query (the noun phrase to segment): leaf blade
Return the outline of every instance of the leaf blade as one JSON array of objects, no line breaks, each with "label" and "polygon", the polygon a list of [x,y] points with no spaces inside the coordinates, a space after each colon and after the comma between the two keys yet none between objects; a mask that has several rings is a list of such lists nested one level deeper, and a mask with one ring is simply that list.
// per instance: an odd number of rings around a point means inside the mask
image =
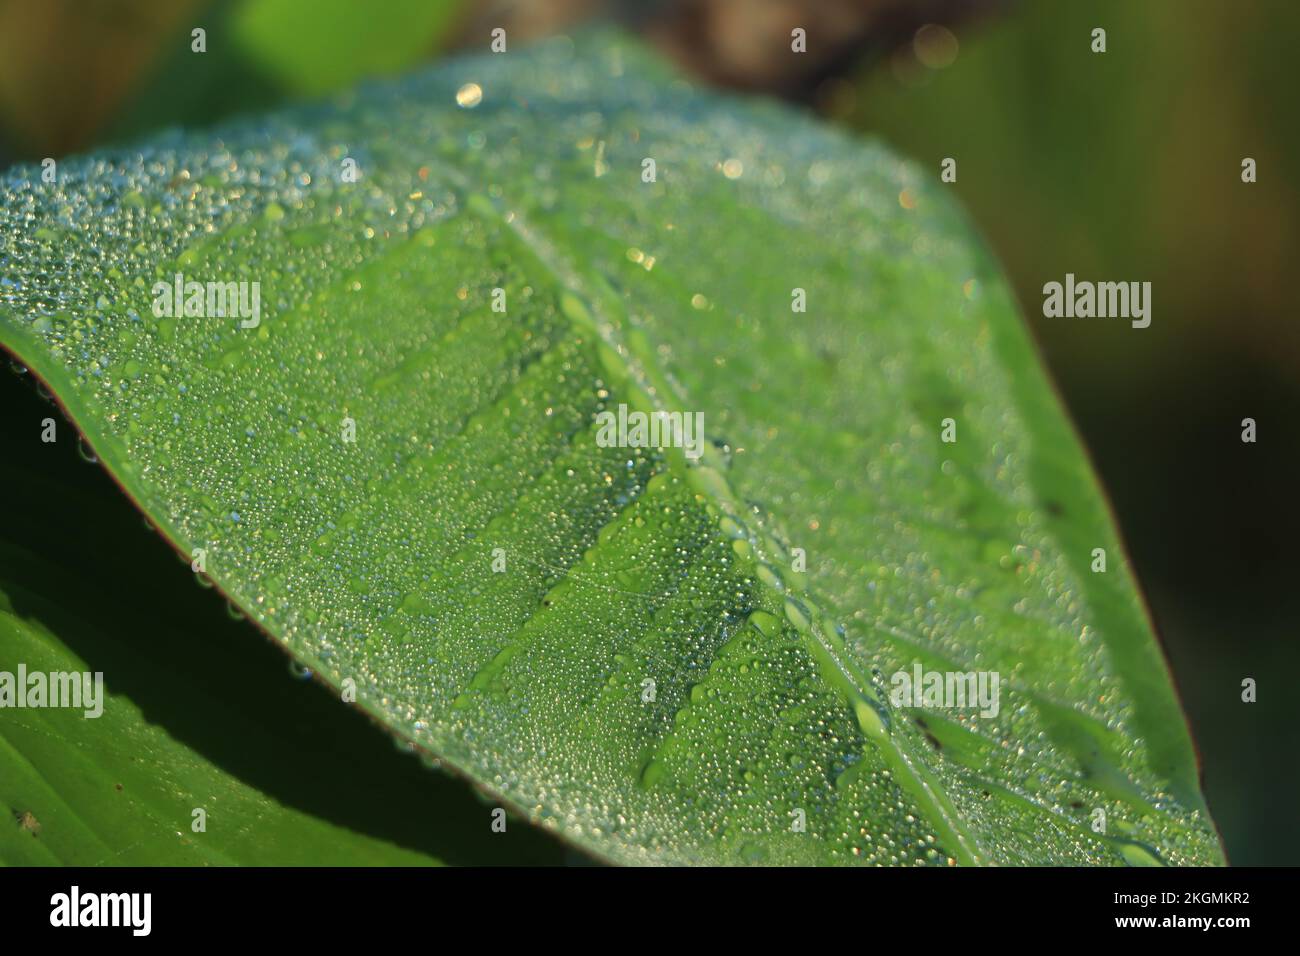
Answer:
[{"label": "leaf blade", "polygon": [[[139,188],[138,208],[97,208],[113,229],[139,238],[144,251],[111,250],[120,279],[101,317],[82,303],[63,320],[43,297],[75,298],[65,290],[23,288],[0,337],[51,382],[123,483],[184,549],[212,544],[212,577],[295,654],[335,682],[354,676],[363,707],[542,822],[607,858],[628,862],[1132,862],[1156,851],[1173,862],[1222,861],[1195,783],[1192,749],[1130,577],[1116,566],[1103,587],[1080,573],[1079,548],[1093,540],[1119,563],[1120,545],[1078,446],[1039,370],[1004,284],[940,189],[875,145],[856,143],[785,112],[682,91],[640,53],[605,38],[574,60],[563,43],[540,47],[522,61],[467,60],[362,96],[340,115],[313,109],[112,160]],[[270,311],[254,330],[229,319],[122,323],[114,309],[144,313],[150,282],[178,272],[258,278]],[[946,672],[1005,671],[1013,703],[988,724],[890,705],[888,679],[917,663]],[[642,412],[704,410],[713,438],[693,465],[677,449],[650,455],[597,442],[597,415],[621,404]],[[452,108],[458,88],[472,80],[484,91],[477,111]],[[77,332],[113,353],[101,371],[77,348]],[[781,318],[795,286],[811,290],[813,310]],[[1093,834],[1085,811],[1103,808],[1120,833]],[[938,441],[939,420],[953,416],[965,434],[953,445]],[[356,154],[362,182],[339,183],[338,160]],[[647,153],[658,159],[659,181],[638,180]],[[1058,488],[1070,494],[1059,522],[1047,504]],[[335,433],[345,418],[359,429],[355,446]],[[512,305],[494,313],[489,292],[499,287]],[[62,217],[83,221],[75,189]],[[810,555],[807,572],[792,568],[794,547]],[[1155,740],[1153,763],[1134,726]],[[491,570],[499,546],[509,572]]]},{"label": "leaf blade", "polygon": [[[26,673],[102,674],[106,700],[98,718],[74,707],[14,709],[10,698],[0,713],[0,863],[112,865],[393,865],[563,863],[565,851],[539,833],[520,827],[505,836],[490,832],[490,810],[457,782],[427,769],[364,718],[298,674],[290,678],[284,653],[231,614],[214,591],[200,587],[100,470],[84,463],[65,424],[56,443],[44,444],[31,426],[54,412],[20,376],[0,375],[0,498],[7,512],[0,554],[0,681]],[[196,807],[207,812],[207,832],[191,831]]]}]

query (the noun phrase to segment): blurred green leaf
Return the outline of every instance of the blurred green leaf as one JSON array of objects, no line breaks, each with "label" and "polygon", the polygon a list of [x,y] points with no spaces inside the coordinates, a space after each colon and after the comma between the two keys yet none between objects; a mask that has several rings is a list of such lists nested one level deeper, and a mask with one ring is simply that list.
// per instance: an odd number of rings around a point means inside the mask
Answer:
[{"label": "blurred green leaf", "polygon": [[353,0],[243,0],[231,12],[231,36],[248,58],[279,81],[282,90],[315,96],[347,87],[365,78],[396,74],[431,54],[454,21],[460,4],[451,0],[386,0],[381,9]]},{"label": "blurred green leaf", "polygon": [[[218,0],[199,16],[191,17],[165,47],[158,66],[110,129],[110,136],[118,140],[169,125],[205,126],[231,114],[255,112],[288,100],[343,90],[363,79],[396,74],[432,55],[455,22],[460,5],[456,0],[391,0],[379,8],[352,0]],[[200,27],[206,31],[206,53],[192,52],[191,31]]]}]

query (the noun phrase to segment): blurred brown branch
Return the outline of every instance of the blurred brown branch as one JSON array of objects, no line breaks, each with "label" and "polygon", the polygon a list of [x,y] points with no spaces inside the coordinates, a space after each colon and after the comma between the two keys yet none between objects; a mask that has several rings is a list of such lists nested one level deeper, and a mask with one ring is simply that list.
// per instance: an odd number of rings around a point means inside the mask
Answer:
[{"label": "blurred brown branch", "polygon": [[[1004,11],[1014,0],[606,0],[504,0],[483,5],[467,16],[462,36],[464,46],[478,45],[493,27],[505,27],[512,38],[524,39],[569,28],[588,18],[609,17],[637,30],[689,72],[716,85],[770,94],[793,100],[811,101],[827,82],[849,74],[911,40],[918,28],[931,23],[951,26]],[[791,48],[792,31],[798,27],[806,31],[807,53],[794,53]]]}]

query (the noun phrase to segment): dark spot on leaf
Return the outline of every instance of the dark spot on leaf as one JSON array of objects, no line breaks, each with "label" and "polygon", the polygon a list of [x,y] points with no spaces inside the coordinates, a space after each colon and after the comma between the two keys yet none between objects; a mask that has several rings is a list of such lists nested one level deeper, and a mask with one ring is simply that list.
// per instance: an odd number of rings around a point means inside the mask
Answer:
[{"label": "dark spot on leaf", "polygon": [[942,744],[934,734],[929,730],[928,726],[922,717],[917,716],[913,718],[917,724],[923,731],[925,738],[935,750],[942,750]]}]

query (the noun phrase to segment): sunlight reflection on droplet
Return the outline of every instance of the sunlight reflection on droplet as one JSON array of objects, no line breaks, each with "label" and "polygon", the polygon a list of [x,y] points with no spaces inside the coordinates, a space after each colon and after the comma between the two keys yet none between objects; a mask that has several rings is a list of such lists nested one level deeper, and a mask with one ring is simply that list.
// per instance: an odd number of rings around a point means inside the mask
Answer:
[{"label": "sunlight reflection on droplet", "polygon": [[456,102],[460,107],[468,109],[473,108],[479,105],[482,99],[482,89],[477,83],[471,82],[463,85],[459,88],[456,94]]}]

